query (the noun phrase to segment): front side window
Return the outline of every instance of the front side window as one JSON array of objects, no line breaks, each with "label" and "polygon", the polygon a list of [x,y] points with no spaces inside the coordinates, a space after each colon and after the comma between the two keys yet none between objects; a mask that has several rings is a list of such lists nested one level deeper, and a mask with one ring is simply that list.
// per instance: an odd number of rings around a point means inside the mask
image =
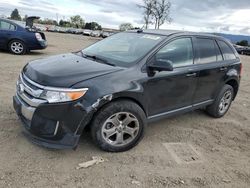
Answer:
[{"label": "front side window", "polygon": [[0,21],[0,29],[5,30],[15,30],[15,26],[9,23],[4,21]]},{"label": "front side window", "polygon": [[126,33],[121,33],[113,35],[99,42],[98,42],[83,50],[82,49],[83,54],[88,55],[99,57],[110,63],[111,63],[117,66],[128,67],[132,65],[148,53],[149,53],[152,48],[153,48],[162,41],[165,37],[157,35],[150,34],[136,33],[128,33],[124,32]]},{"label": "front side window", "polygon": [[236,57],[233,51],[229,46],[229,45],[224,42],[219,40],[218,43],[220,47],[222,52],[225,59],[226,60],[231,60],[236,59]]},{"label": "front side window", "polygon": [[182,39],[177,39],[169,43],[160,50],[156,55],[156,60],[161,60],[168,61],[172,63],[174,68],[177,67],[192,65],[193,63],[193,51],[192,42],[191,38],[180,38]]}]

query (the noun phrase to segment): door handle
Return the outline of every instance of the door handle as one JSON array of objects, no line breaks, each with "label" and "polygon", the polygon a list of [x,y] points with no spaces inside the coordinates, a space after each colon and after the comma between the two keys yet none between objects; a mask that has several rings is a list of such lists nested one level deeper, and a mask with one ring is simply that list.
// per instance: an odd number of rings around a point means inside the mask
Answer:
[{"label": "door handle", "polygon": [[227,69],[227,67],[222,67],[221,66],[220,71],[226,71]]},{"label": "door handle", "polygon": [[185,77],[194,77],[198,74],[196,73],[190,73],[185,75],[187,76]]}]

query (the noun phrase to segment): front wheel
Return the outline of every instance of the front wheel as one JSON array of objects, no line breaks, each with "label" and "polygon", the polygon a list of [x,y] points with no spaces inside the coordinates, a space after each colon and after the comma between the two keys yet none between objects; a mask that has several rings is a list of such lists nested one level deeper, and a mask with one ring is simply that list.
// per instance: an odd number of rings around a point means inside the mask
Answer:
[{"label": "front wheel", "polygon": [[215,100],[215,101],[212,105],[208,106],[206,110],[208,114],[212,116],[213,117],[218,118],[222,117],[226,114],[230,107],[234,96],[234,90],[232,86],[226,84],[221,90],[219,94]]},{"label": "front wheel", "polygon": [[126,100],[118,101],[112,102],[103,107],[97,114],[94,118],[91,129],[92,136],[97,145],[103,150],[108,151],[115,152],[119,152],[128,150],[137,145],[142,138],[143,137],[146,124],[146,117],[144,112],[138,104]]}]

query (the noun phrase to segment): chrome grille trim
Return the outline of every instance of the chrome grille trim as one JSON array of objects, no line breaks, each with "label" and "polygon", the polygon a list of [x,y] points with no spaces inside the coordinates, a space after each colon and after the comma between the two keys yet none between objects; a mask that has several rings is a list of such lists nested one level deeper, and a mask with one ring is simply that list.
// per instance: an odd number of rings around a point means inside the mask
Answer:
[{"label": "chrome grille trim", "polygon": [[[20,79],[22,85],[23,83],[25,91],[32,96],[37,98],[42,94],[43,90],[39,89],[35,90],[26,84],[22,76],[21,74]],[[31,83],[27,80],[32,86],[34,84]],[[26,81],[26,78],[25,79]]]},{"label": "chrome grille trim", "polygon": [[[32,107],[37,107],[41,104],[44,103],[48,102],[47,101],[43,99],[39,99],[40,95],[42,94],[43,90],[39,88],[35,89],[34,89],[27,84],[29,84],[33,86],[29,81],[24,78],[23,79],[23,74],[21,74],[17,83],[17,89],[16,94],[18,97],[22,102],[27,104],[26,106],[28,105]],[[23,90],[24,91],[19,91],[18,87],[19,87],[22,86]]]},{"label": "chrome grille trim", "polygon": [[26,76],[23,74],[21,74],[21,78],[22,77],[28,82],[32,85],[33,85],[41,90],[57,91],[60,92],[60,91],[63,92],[73,92],[84,91],[88,91],[88,88],[82,88],[78,89],[70,88],[62,88],[56,87],[44,86],[37,83],[31,80]]},{"label": "chrome grille trim", "polygon": [[48,101],[44,100],[33,98],[32,99],[28,97],[25,93],[19,94],[21,93],[17,93],[20,98],[26,103],[33,107],[36,107],[40,105],[38,104],[45,103]]}]

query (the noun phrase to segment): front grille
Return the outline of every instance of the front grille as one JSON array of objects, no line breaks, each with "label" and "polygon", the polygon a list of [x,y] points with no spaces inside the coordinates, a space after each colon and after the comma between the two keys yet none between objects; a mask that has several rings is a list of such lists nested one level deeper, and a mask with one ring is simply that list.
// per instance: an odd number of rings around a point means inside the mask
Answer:
[{"label": "front grille", "polygon": [[27,77],[26,77],[21,74],[20,76],[22,80],[23,83],[34,90],[38,90],[39,88],[32,84],[27,80],[26,81]]},{"label": "front grille", "polygon": [[27,104],[27,106],[36,107],[42,103],[46,103],[48,101],[39,98],[43,91],[43,89],[38,87],[32,83],[22,74],[21,74],[17,83],[17,96],[21,99],[23,103]]}]

